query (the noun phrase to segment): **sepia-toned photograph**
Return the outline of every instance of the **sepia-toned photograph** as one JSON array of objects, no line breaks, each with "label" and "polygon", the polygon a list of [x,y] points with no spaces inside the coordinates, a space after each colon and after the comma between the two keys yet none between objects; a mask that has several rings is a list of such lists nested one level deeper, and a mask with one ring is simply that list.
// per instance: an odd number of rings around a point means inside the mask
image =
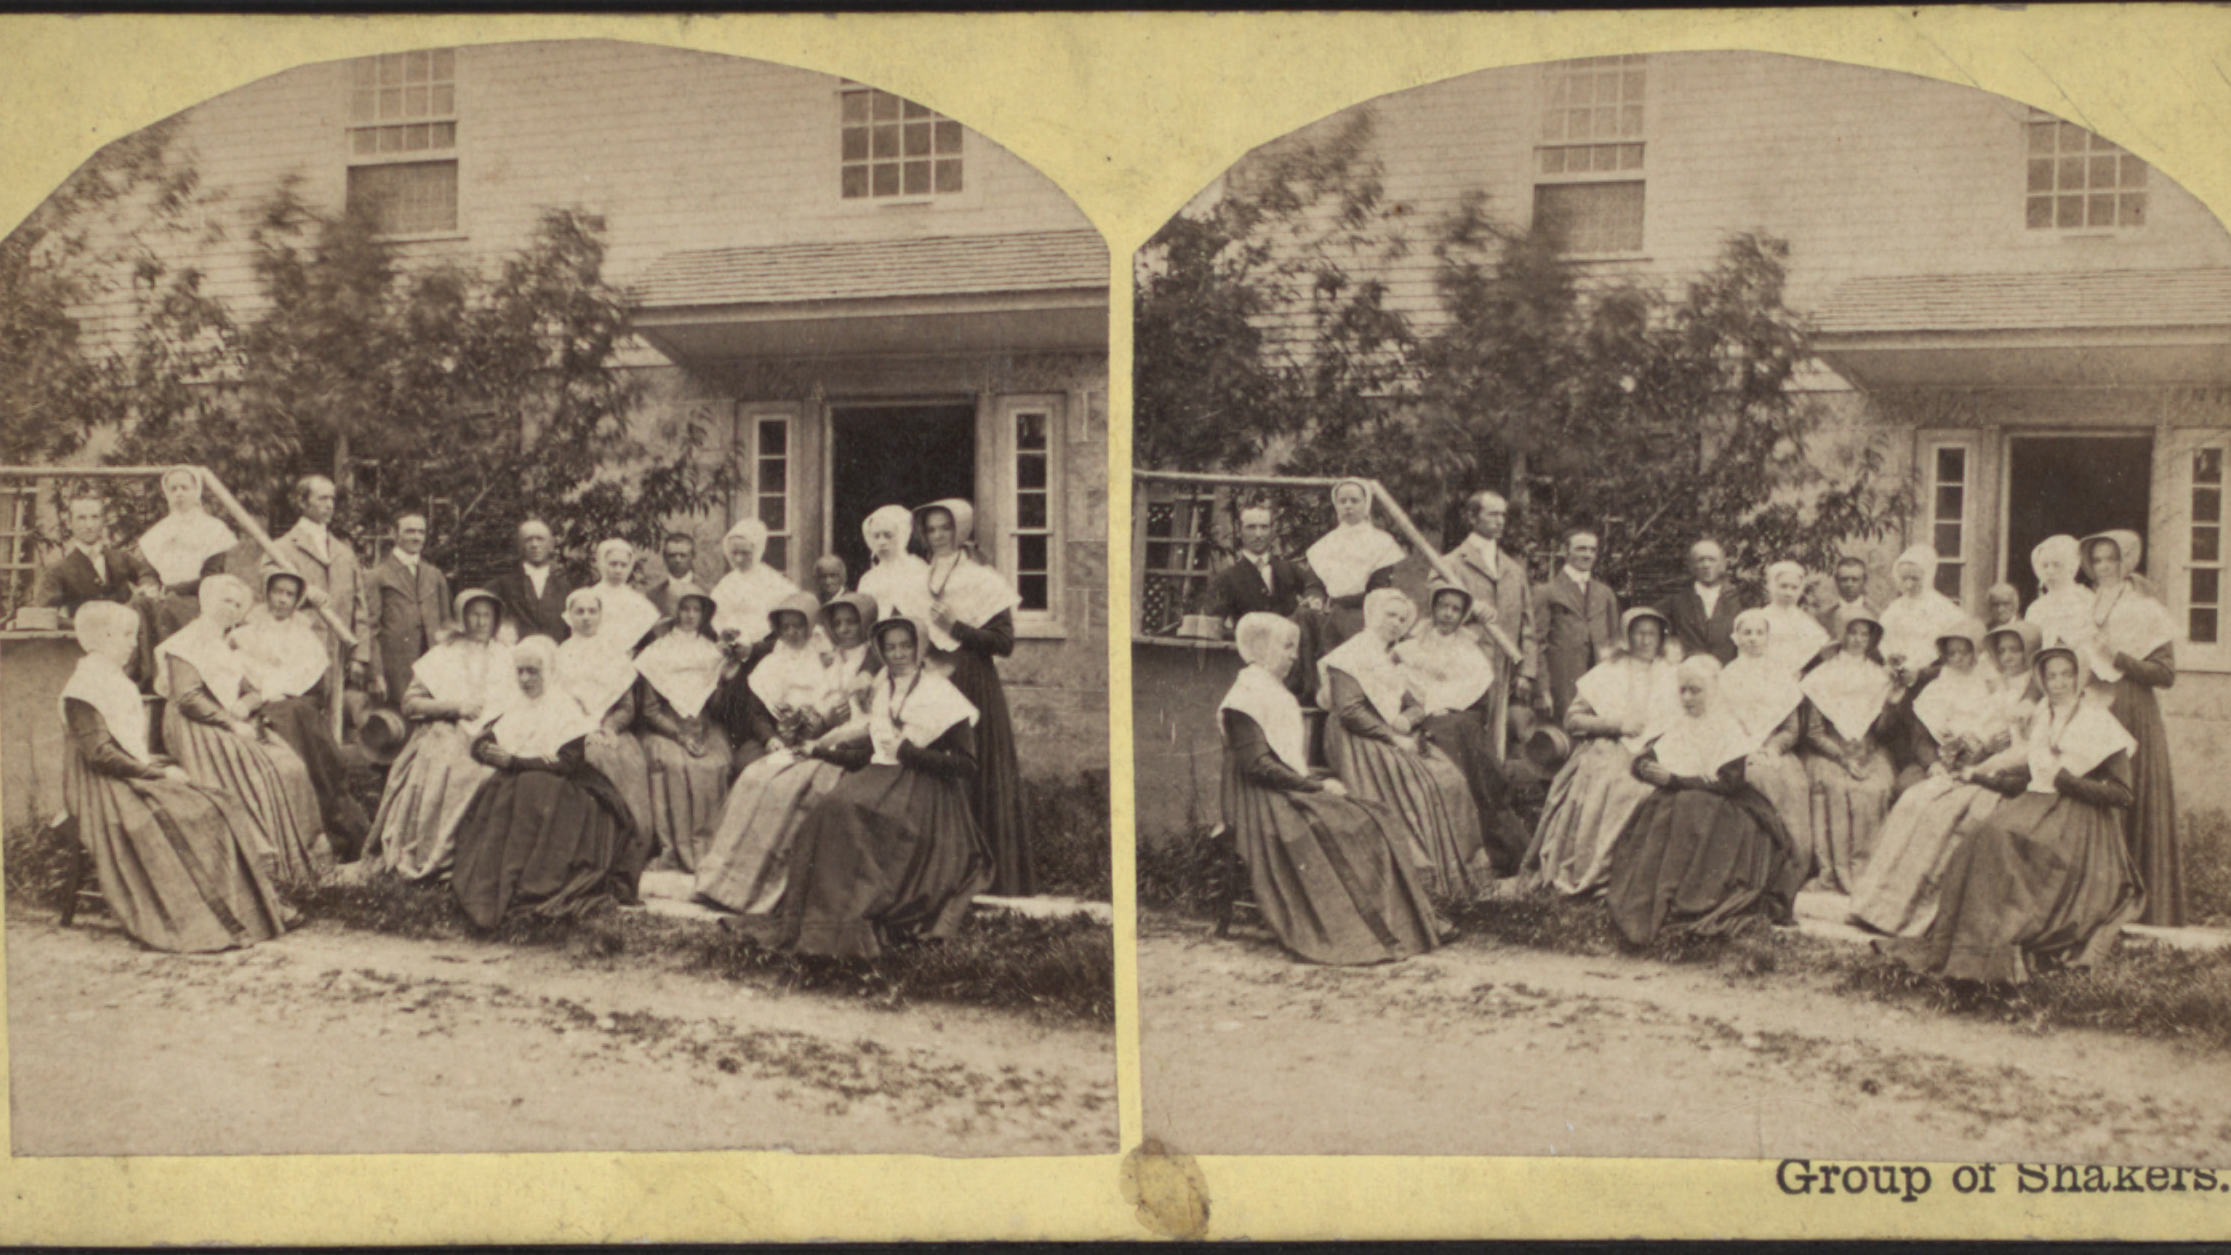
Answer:
[{"label": "sepia-toned photograph", "polygon": [[1357,104],[1253,150],[1162,226],[1135,259],[1131,622],[1144,1132],[1188,1154],[1618,1156],[2208,1165],[2231,1148],[2231,798],[2221,772],[2231,711],[2231,624],[2224,620],[2225,457],[2231,446],[2231,235],[2194,196],[2118,144],[2115,128],[1949,82],[1766,52],[1602,56],[1476,72]]},{"label": "sepia-toned photograph", "polygon": [[1107,635],[1108,246],[1051,180],[960,120],[875,86],[768,62],[602,39],[420,48],[303,65],[215,97],[100,149],[0,244],[0,797],[4,797],[11,1151],[18,1156],[727,1150],[1000,1156],[1112,1154],[1117,1148]]}]

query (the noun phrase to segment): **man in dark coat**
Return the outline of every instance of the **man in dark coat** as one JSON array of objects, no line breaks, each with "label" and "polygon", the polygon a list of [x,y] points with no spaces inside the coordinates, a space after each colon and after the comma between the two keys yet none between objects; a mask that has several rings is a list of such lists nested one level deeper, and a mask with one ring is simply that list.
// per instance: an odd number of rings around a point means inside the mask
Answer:
[{"label": "man in dark coat", "polygon": [[695,566],[696,542],[692,534],[677,531],[667,534],[661,546],[663,571],[642,590],[663,616],[672,617],[676,601],[686,593],[708,594],[708,588],[698,579]]},{"label": "man in dark coat", "polygon": [[1848,555],[1839,559],[1833,574],[1834,598],[1815,616],[1833,641],[1840,641],[1847,617],[1857,612],[1871,617],[1878,616],[1881,610],[1865,595],[1870,571],[1866,560],[1854,555]]},{"label": "man in dark coat", "polygon": [[451,586],[445,574],[422,556],[429,532],[425,516],[411,512],[397,519],[397,545],[370,573],[369,590],[374,627],[374,698],[398,706],[408,688],[414,663],[449,634],[453,612]]},{"label": "man in dark coat", "polygon": [[71,499],[67,512],[70,537],[60,557],[42,571],[43,585],[39,602],[59,609],[67,620],[82,604],[98,600],[128,605],[139,592],[158,593],[160,580],[150,565],[128,548],[107,544],[106,504],[98,497],[82,496]]},{"label": "man in dark coat", "polygon": [[1546,703],[1551,716],[1561,724],[1573,700],[1579,678],[1592,667],[1612,657],[1619,644],[1620,608],[1616,594],[1592,573],[1600,552],[1600,535],[1590,528],[1573,528],[1564,533],[1565,562],[1539,594],[1540,616],[1546,620],[1543,664],[1547,681],[1546,690],[1535,693],[1537,706]]},{"label": "man in dark coat", "polygon": [[1675,594],[1664,607],[1675,638],[1680,642],[1685,657],[1709,653],[1724,665],[1734,660],[1738,652],[1732,637],[1734,618],[1746,607],[1726,580],[1727,564],[1724,549],[1716,540],[1705,538],[1696,542],[1687,554],[1693,581],[1692,586]]},{"label": "man in dark coat", "polygon": [[499,634],[508,644],[536,635],[545,635],[562,644],[571,633],[564,617],[565,602],[576,587],[554,557],[554,534],[546,521],[532,517],[519,524],[517,535],[521,561],[491,582],[489,589],[503,605],[504,617]]},{"label": "man in dark coat", "polygon": [[1202,612],[1216,619],[1228,639],[1239,619],[1247,613],[1267,612],[1294,620],[1302,629],[1302,639],[1295,663],[1287,678],[1287,687],[1306,702],[1315,691],[1320,614],[1326,603],[1322,581],[1303,563],[1274,553],[1275,515],[1269,506],[1257,505],[1241,510],[1239,528],[1241,547],[1238,559],[1211,578]]}]

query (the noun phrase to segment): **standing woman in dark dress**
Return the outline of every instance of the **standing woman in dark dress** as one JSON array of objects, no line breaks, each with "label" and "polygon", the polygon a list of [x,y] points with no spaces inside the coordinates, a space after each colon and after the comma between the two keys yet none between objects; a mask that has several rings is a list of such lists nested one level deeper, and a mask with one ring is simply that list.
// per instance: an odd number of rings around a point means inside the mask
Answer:
[{"label": "standing woman in dark dress", "polygon": [[694,591],[677,598],[672,621],[637,656],[639,716],[636,727],[648,761],[653,827],[665,861],[678,870],[695,872],[700,854],[721,811],[733,771],[733,746],[722,722],[706,710],[717,689],[736,675],[741,665],[724,650],[713,634],[714,599]]},{"label": "standing woman in dark dress", "polygon": [[88,602],[74,616],[75,635],[86,652],[61,694],[60,705],[68,736],[63,783],[64,804],[78,825],[78,839],[90,853],[106,905],[128,934],[151,949],[188,952],[213,951],[248,945],[280,935],[293,919],[258,857],[263,841],[244,805],[226,793],[193,785],[184,770],[149,751],[149,721],[139,688],[124,672],[137,651],[141,627],[138,613],[112,602]]},{"label": "standing woman in dark dress", "polygon": [[475,925],[491,929],[508,916],[574,917],[615,901],[635,901],[640,864],[618,871],[621,853],[635,841],[628,807],[607,779],[586,759],[586,741],[600,726],[575,697],[555,682],[558,645],[539,634],[520,643],[511,651],[520,697],[472,741],[472,757],[495,773],[482,783],[458,824],[452,883],[458,902]]},{"label": "standing woman in dark dress", "polygon": [[785,887],[770,916],[744,917],[747,934],[781,947],[828,957],[873,959],[894,943],[951,937],[990,880],[989,856],[970,807],[966,787],[977,771],[973,746],[978,713],[951,681],[922,664],[924,626],[903,618],[886,618],[875,626],[872,639],[884,666],[873,684],[868,716],[825,734],[802,752],[846,765],[848,774],[816,806],[797,831]]},{"label": "standing woman in dark dress", "polygon": [[2121,924],[2135,921],[2143,910],[2144,892],[2126,848],[2121,815],[2133,802],[2131,753],[2137,742],[2112,715],[2097,690],[2084,692],[2079,655],[2065,646],[2050,646],[2038,652],[2034,666],[2046,698],[2031,721],[2029,737],[1960,777],[1996,789],[2009,799],[1969,830],[1942,873],[1937,915],[1921,936],[1877,941],[1875,946],[1916,970],[1976,981],[2018,985],[2044,966],[2092,963],[2113,944]]},{"label": "standing woman in dark dress", "polygon": [[2131,856],[2145,889],[2146,905],[2140,923],[2179,927],[2186,922],[2186,896],[2174,785],[2166,727],[2155,691],[2174,685],[2176,624],[2164,606],[2146,591],[2134,572],[2144,551],[2135,532],[2113,531],[2087,538],[2082,551],[2095,586],[2091,611],[2095,628],[2088,657],[2094,688],[2105,688],[2112,712],[2136,741],[2131,762],[2135,798],[2127,819]]},{"label": "standing woman in dark dress", "polygon": [[920,507],[915,514],[917,529],[928,555],[928,645],[932,662],[949,667],[952,682],[979,714],[975,738],[977,773],[972,789],[972,805],[993,859],[991,893],[1025,897],[1037,891],[1035,855],[1026,827],[1013,725],[1007,699],[993,659],[1010,656],[1014,647],[1013,611],[1022,603],[1017,592],[973,550],[974,510],[965,500],[948,499]]},{"label": "standing woman in dark dress", "polygon": [[1353,798],[1339,780],[1312,774],[1306,756],[1307,735],[1300,704],[1285,682],[1298,652],[1301,629],[1288,619],[1260,611],[1243,616],[1234,630],[1237,649],[1245,665],[1218,709],[1225,750],[1220,805],[1264,921],[1285,948],[1305,961],[1353,966],[1400,959],[1433,950],[1445,928],[1428,897],[1423,876],[1411,865],[1405,824],[1391,808]]}]

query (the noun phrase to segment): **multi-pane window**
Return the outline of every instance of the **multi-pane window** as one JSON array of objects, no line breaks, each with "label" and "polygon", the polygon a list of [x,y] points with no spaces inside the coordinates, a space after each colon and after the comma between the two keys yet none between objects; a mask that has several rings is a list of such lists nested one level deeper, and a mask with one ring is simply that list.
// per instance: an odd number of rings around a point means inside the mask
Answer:
[{"label": "multi-pane window", "polygon": [[789,417],[762,417],[754,421],[754,493],[757,518],[767,527],[769,536],[760,560],[777,570],[789,575],[789,551],[792,491]]},{"label": "multi-pane window", "polygon": [[1025,611],[1044,611],[1051,608],[1053,529],[1051,490],[1052,454],[1051,441],[1052,414],[1047,410],[1026,409],[1014,411],[1014,521],[1016,586]]},{"label": "multi-pane window", "polygon": [[1929,464],[1930,475],[1929,496],[1933,546],[1940,559],[1936,569],[1936,590],[1958,601],[1963,595],[1965,542],[1967,538],[1969,483],[1971,460],[1969,449],[1963,445],[1943,444],[1932,447]]},{"label": "multi-pane window", "polygon": [[1638,252],[1643,246],[1645,57],[1633,55],[1587,58],[1546,66],[1540,142],[1536,149],[1535,222],[1562,232],[1565,250],[1579,255]]},{"label": "multi-pane window", "polygon": [[963,190],[963,128],[924,106],[886,92],[862,86],[848,86],[841,91],[840,186],[842,199],[917,197],[957,193]]},{"label": "multi-pane window", "polygon": [[432,49],[362,58],[349,63],[347,200],[351,211],[369,213],[383,234],[401,235],[451,231],[457,229],[457,137],[456,50]]},{"label": "multi-pane window", "polygon": [[2194,450],[2191,472],[2192,516],[2188,566],[2188,639],[2195,644],[2216,644],[2220,638],[2224,565],[2224,447],[2219,445]]},{"label": "multi-pane window", "polygon": [[2086,129],[2033,109],[2027,128],[2027,177],[2026,226],[2033,230],[2143,226],[2147,207],[2147,167],[2144,161]]}]

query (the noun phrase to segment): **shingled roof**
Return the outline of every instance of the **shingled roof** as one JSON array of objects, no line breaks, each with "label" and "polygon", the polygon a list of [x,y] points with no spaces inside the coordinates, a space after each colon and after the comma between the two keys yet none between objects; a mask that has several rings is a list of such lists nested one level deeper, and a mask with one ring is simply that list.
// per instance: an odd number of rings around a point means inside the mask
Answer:
[{"label": "shingled roof", "polygon": [[641,304],[645,309],[1047,291],[1106,286],[1109,275],[1109,251],[1098,233],[1088,230],[1015,234],[793,244],[686,251],[666,255],[653,264],[641,283]]},{"label": "shingled roof", "polygon": [[2231,326],[2231,267],[2202,269],[1893,276],[1853,279],[1836,288],[1818,315],[1818,329],[1828,335],[1839,334]]}]

